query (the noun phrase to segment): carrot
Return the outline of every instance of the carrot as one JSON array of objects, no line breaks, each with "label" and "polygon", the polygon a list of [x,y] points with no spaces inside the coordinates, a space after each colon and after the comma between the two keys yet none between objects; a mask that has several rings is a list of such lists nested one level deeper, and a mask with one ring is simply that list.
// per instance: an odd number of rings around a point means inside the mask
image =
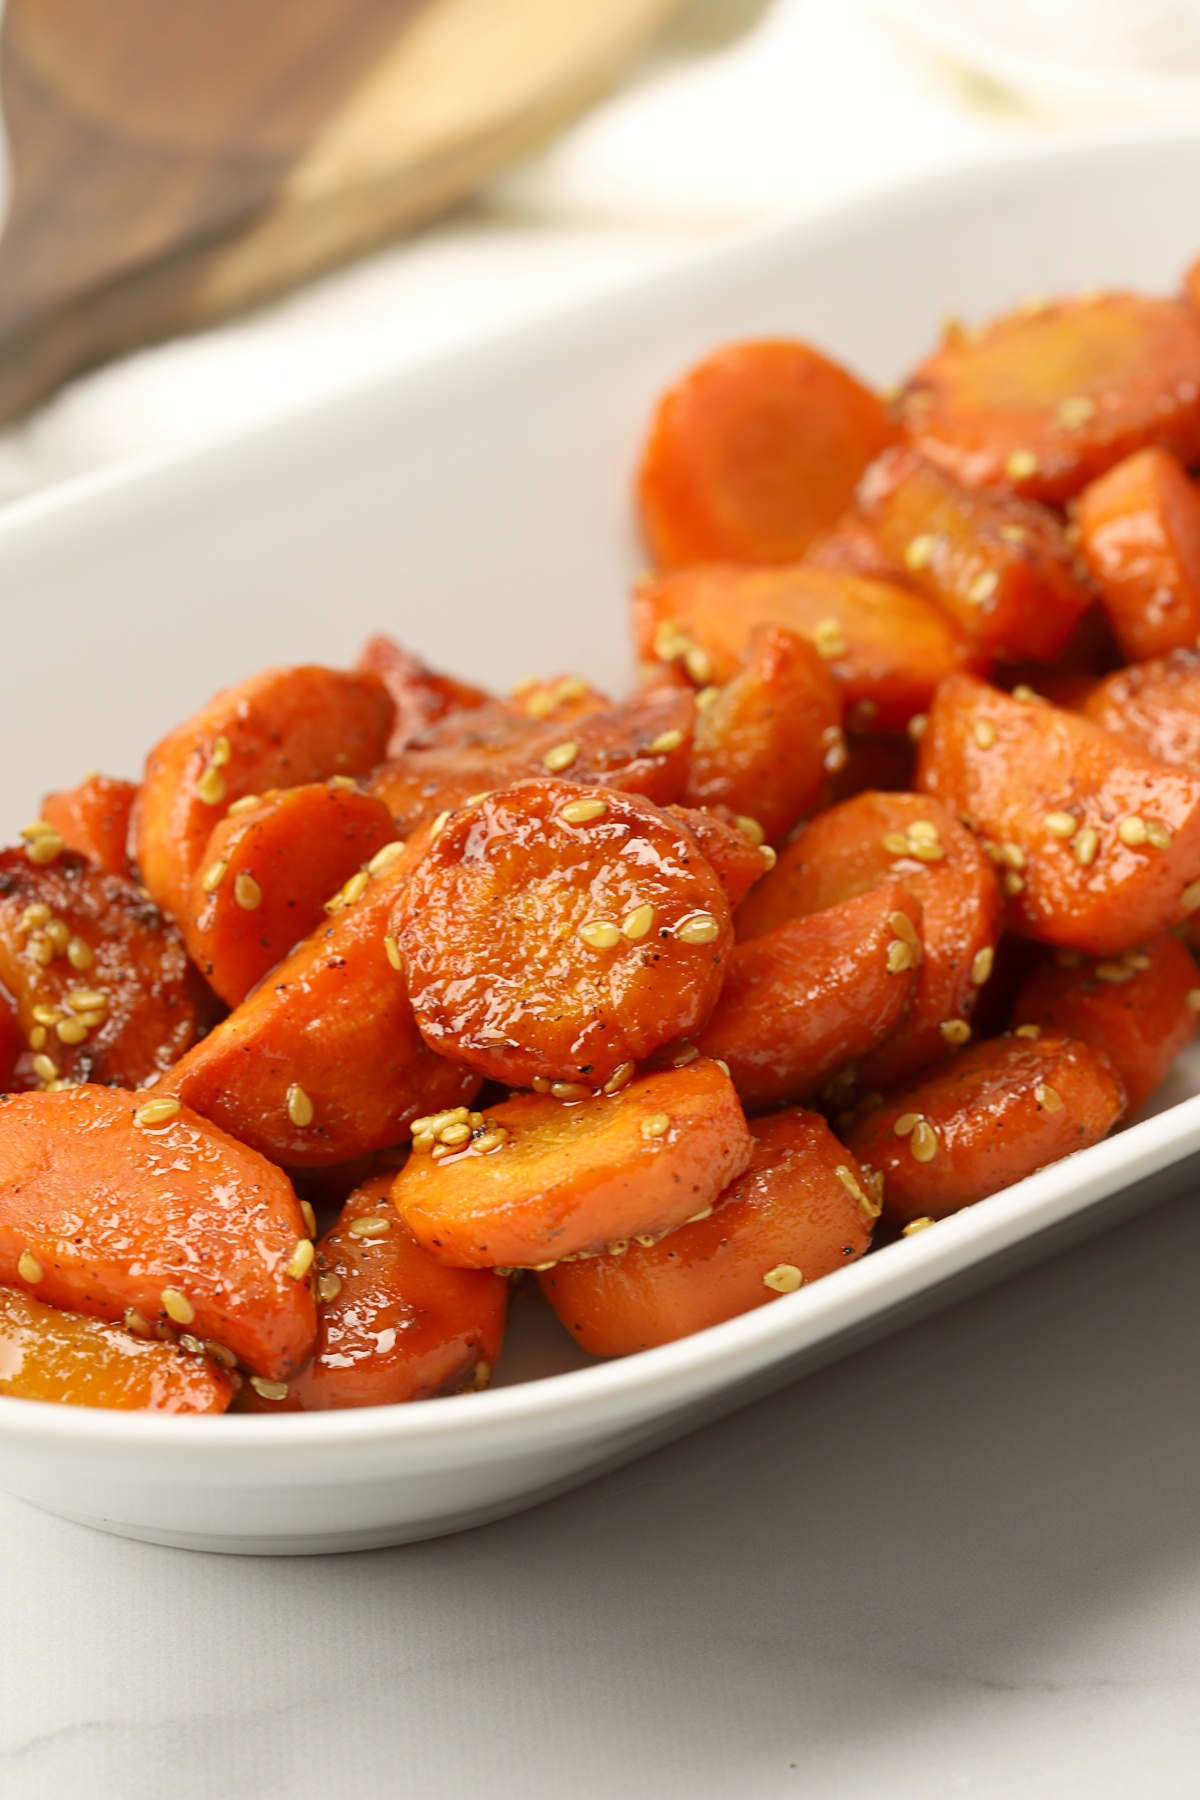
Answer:
[{"label": "carrot", "polygon": [[547,679],[533,678],[518,683],[512,690],[507,705],[520,716],[539,721],[551,720],[557,723],[565,723],[593,712],[612,712],[614,703],[580,677],[566,675]]},{"label": "carrot", "polygon": [[1113,672],[1091,688],[1080,709],[1093,723],[1127,741],[1147,755],[1177,768],[1200,773],[1200,653],[1191,647]]},{"label": "carrot", "polygon": [[111,874],[127,879],[131,876],[128,846],[130,814],[138,791],[135,783],[93,773],[75,788],[46,795],[40,817],[53,827],[67,847],[87,857]]},{"label": "carrot", "polygon": [[805,550],[802,561],[807,567],[858,575],[893,584],[910,587],[914,586],[902,559],[897,564],[885,551],[877,535],[857,510],[851,510],[843,514],[827,529],[817,534]]},{"label": "carrot", "polygon": [[1200,628],[1200,493],[1177,458],[1165,449],[1156,446],[1139,451],[1090,484],[1079,497],[1076,516],[1082,557],[1098,588],[1103,605],[1124,655],[1134,661],[1195,645]]},{"label": "carrot", "polygon": [[922,908],[899,883],[893,882],[825,911],[790,921],[734,949],[720,1000],[696,1042],[703,1053],[725,1062],[746,1110],[753,1112],[805,1098],[820,1089],[831,1077],[867,1056],[898,1027],[914,997],[922,955],[920,932]]},{"label": "carrot", "polygon": [[1185,302],[1112,292],[1019,309],[970,334],[955,333],[915,371],[901,404],[909,439],[924,456],[969,488],[1005,488],[1058,505],[1133,451],[1159,443],[1189,462],[1200,455],[1200,319]]},{"label": "carrot", "polygon": [[421,738],[431,724],[448,716],[494,704],[483,690],[431,669],[389,637],[377,634],[368,641],[359,659],[358,669],[376,674],[382,680],[395,706],[394,722],[384,750],[387,756],[397,756]]},{"label": "carrot", "polygon": [[710,693],[709,703],[698,709],[691,763],[683,799],[691,806],[726,805],[736,814],[756,819],[769,842],[781,839],[816,800],[828,773],[845,761],[841,695],[831,673],[810,640],[769,624],[754,630],[745,664],[727,685]]},{"label": "carrot", "polygon": [[349,1197],[338,1221],[318,1243],[315,1268],[319,1301],[317,1339],[312,1361],[288,1383],[288,1395],[277,1400],[246,1394],[245,1411],[309,1411],[404,1403],[486,1386],[502,1347],[508,1288],[505,1278],[487,1270],[452,1268],[428,1255],[394,1211],[389,1197],[395,1174],[373,1176]]},{"label": "carrot", "polygon": [[496,1080],[526,1086],[536,1079],[600,1089],[621,1069],[700,1025],[716,1001],[732,941],[731,913],[719,880],[679,822],[638,796],[550,779],[517,783],[453,815],[406,887],[394,923],[419,1029],[431,1049]]},{"label": "carrot", "polygon": [[167,735],[148,756],[143,784],[133,810],[131,836],[142,881],[158,905],[180,920],[186,913],[190,884],[213,828],[230,804],[250,794],[369,771],[384,756],[395,710],[382,680],[372,672],[347,673],[311,666],[266,671],[216,695],[205,707]]},{"label": "carrot", "polygon": [[303,785],[244,800],[215,827],[193,880],[183,926],[189,954],[222,999],[235,1007],[265,974],[323,919],[325,904],[377,856],[391,857],[395,832],[390,814],[380,800],[336,779],[332,782]]},{"label": "carrot", "polygon": [[1062,1036],[1047,1033],[1035,1039],[1017,1036],[993,1038],[964,1050],[917,1082],[889,1094],[885,1103],[861,1118],[846,1135],[847,1146],[865,1167],[883,1176],[884,1218],[899,1225],[920,1218],[939,1219],[996,1193],[1049,1164],[1101,1140],[1125,1111],[1124,1086],[1102,1053]]},{"label": "carrot", "polygon": [[559,1264],[539,1277],[539,1285],[563,1324],[589,1353],[605,1356],[623,1355],[682,1338],[769,1303],[848,1264],[867,1250],[878,1209],[865,1175],[818,1115],[793,1110],[752,1122],[753,1150],[748,1168],[722,1191],[708,1216],[683,1225],[654,1243],[631,1242],[624,1253]]},{"label": "carrot", "polygon": [[0,980],[17,1002],[22,1039],[31,1052],[22,1065],[27,1078],[48,1083],[63,1079],[137,1088],[167,1068],[187,1050],[200,1029],[194,983],[179,932],[138,889],[74,851],[54,849],[60,839],[33,838],[24,849],[0,851]]},{"label": "carrot", "polygon": [[62,1092],[0,1096],[0,1283],[30,1291],[42,1302],[126,1325],[147,1335],[156,1326],[182,1326],[196,1341],[215,1340],[260,1375],[282,1379],[308,1356],[315,1330],[315,1308],[304,1276],[312,1256],[293,1188],[281,1171],[195,1114],[162,1098],[81,1085]]},{"label": "carrot", "polygon": [[110,1409],[180,1413],[223,1413],[234,1392],[228,1375],[211,1361],[161,1341],[139,1339],[126,1331],[84,1315],[62,1311],[14,1289],[0,1288],[0,1396]]},{"label": "carrot", "polygon": [[1130,951],[1120,958],[1096,961],[1066,950],[1041,963],[1022,983],[1013,1010],[1014,1025],[1064,1034],[1105,1051],[1125,1086],[1128,1110],[1135,1113],[1164,1080],[1195,1033],[1200,992],[1193,960],[1178,939],[1168,934],[1149,942],[1144,951]]},{"label": "carrot", "polygon": [[175,1094],[199,1113],[274,1160],[296,1168],[325,1167],[398,1142],[419,1113],[472,1098],[479,1080],[428,1051],[419,1035],[389,928],[391,911],[428,841],[421,833],[389,867],[369,879],[361,895],[345,889],[343,903],[277,967],[266,981],[184,1057],[155,1090]]},{"label": "carrot", "polygon": [[696,841],[701,857],[711,865],[721,884],[731,909],[736,908],[754,884],[775,861],[775,852],[762,842],[762,827],[750,816],[736,816],[726,807],[687,808],[673,805],[663,809],[685,827]]},{"label": "carrot", "polygon": [[637,1077],[617,1093],[565,1104],[546,1094],[521,1094],[486,1110],[479,1123],[445,1114],[416,1123],[413,1154],[393,1186],[393,1204],[416,1236],[438,1260],[462,1267],[547,1267],[560,1258],[607,1249],[635,1235],[665,1232],[713,1204],[722,1187],[747,1166],[753,1144],[730,1078],[710,1059],[695,1059],[683,1068]]},{"label": "carrot", "polygon": [[811,639],[842,689],[848,724],[854,730],[903,730],[914,715],[925,710],[940,679],[960,668],[982,668],[987,661],[939,606],[901,586],[795,564],[770,570],[707,566],[642,581],[635,591],[632,607],[638,655],[650,663],[681,642],[702,654],[706,682],[721,684],[731,681],[746,660],[755,626],[774,625]]},{"label": "carrot", "polygon": [[864,474],[857,501],[884,552],[905,567],[915,588],[946,609],[971,640],[996,657],[1054,660],[1064,649],[1075,626],[1091,604],[1092,595],[1074,572],[1074,557],[1060,523],[1045,507],[1007,495],[974,493],[910,449],[901,446],[884,453]]},{"label": "carrot", "polygon": [[867,792],[818,816],[781,854],[776,869],[766,876],[739,910],[736,923],[739,940],[755,939],[793,919],[820,913],[895,881],[921,905],[924,955],[909,1011],[880,1048],[859,1062],[859,1077],[868,1087],[883,1086],[943,1057],[970,1035],[970,1021],[1003,925],[1002,901],[996,874],[970,832],[945,808],[919,795]]},{"label": "carrot", "polygon": [[969,817],[1016,879],[1008,882],[1012,927],[1037,939],[1106,956],[1138,946],[1181,921],[1200,904],[1200,779],[1172,770],[1086,720],[1047,704],[1010,696],[968,677],[957,676],[944,683],[931,709],[919,756],[919,784],[947,807]]},{"label": "carrot", "polygon": [[881,401],[839,366],[805,344],[781,339],[728,345],[703,360],[665,392],[655,415],[638,476],[638,496],[645,537],[656,565],[666,569],[717,559],[750,562],[785,562],[801,555],[813,536],[842,512],[864,467],[896,434]]}]

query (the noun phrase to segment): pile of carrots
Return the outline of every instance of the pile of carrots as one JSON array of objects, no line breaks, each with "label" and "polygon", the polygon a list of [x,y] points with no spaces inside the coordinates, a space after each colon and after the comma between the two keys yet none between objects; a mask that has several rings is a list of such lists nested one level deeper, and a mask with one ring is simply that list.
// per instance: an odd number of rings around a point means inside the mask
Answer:
[{"label": "pile of carrots", "polygon": [[96,776],[51,797],[0,865],[0,1393],[81,1404],[189,1412],[311,1410],[399,1402],[485,1387],[500,1355],[509,1296],[542,1297],[588,1352],[614,1356],[670,1341],[782,1297],[1103,1138],[1157,1088],[1195,1031],[1200,989],[1190,946],[1200,915],[1200,486],[1200,267],[1173,298],[1106,292],[1027,304],[976,331],[958,325],[890,398],[798,341],[747,342],[718,350],[669,389],[651,421],[636,491],[652,567],[632,596],[641,685],[617,704],[574,674],[527,681],[504,700],[425,666],[386,637],[371,640],[356,669],[274,668],[219,694],[151,751],[139,784]]}]

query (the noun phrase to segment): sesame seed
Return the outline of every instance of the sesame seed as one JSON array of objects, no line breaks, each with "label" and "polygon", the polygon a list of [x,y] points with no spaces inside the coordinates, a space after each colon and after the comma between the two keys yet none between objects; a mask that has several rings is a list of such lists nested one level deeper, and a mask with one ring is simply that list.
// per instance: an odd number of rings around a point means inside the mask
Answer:
[{"label": "sesame seed", "polygon": [[376,1215],[355,1218],[348,1227],[350,1235],[370,1239],[381,1238],[391,1231],[391,1222],[388,1218]]},{"label": "sesame seed", "polygon": [[913,1158],[920,1163],[927,1163],[935,1157],[939,1148],[939,1144],[936,1132],[926,1119],[922,1119],[916,1126],[911,1134],[909,1146]]},{"label": "sesame seed", "polygon": [[431,842],[439,836],[448,822],[451,815],[449,810],[443,810],[433,820],[430,827],[430,838]]},{"label": "sesame seed", "polygon": [[956,1047],[960,1047],[968,1042],[971,1036],[971,1026],[966,1020],[958,1018],[942,1021],[939,1025],[939,1031],[944,1041]]},{"label": "sesame seed", "polygon": [[311,1125],[314,1117],[314,1108],[312,1100],[300,1085],[293,1084],[288,1087],[286,1095],[286,1109],[289,1120],[300,1129]]},{"label": "sesame seed", "polygon": [[72,967],[78,972],[83,972],[93,966],[94,954],[90,946],[80,937],[74,936],[69,938],[66,950],[67,959]]},{"label": "sesame seed", "polygon": [[933,1225],[935,1221],[931,1215],[922,1215],[908,1222],[902,1229],[902,1236],[907,1238],[915,1235]]},{"label": "sesame seed", "polygon": [[226,783],[218,768],[210,764],[204,771],[197,782],[196,792],[199,799],[205,804],[215,806],[225,798],[227,790]]},{"label": "sesame seed", "polygon": [[659,660],[667,662],[680,659],[685,653],[692,641],[675,620],[664,620],[657,628],[653,643],[654,656]]},{"label": "sesame seed", "polygon": [[928,715],[924,713],[917,713],[910,718],[906,727],[907,734],[913,742],[920,742],[925,734],[928,724]]},{"label": "sesame seed", "polygon": [[61,1019],[54,1028],[57,1038],[63,1043],[70,1046],[76,1046],[84,1042],[88,1034],[88,1026],[81,1017]]},{"label": "sesame seed", "polygon": [[823,659],[830,660],[846,654],[847,644],[842,632],[839,621],[835,618],[827,618],[818,622],[813,630],[813,640],[816,648]]},{"label": "sesame seed", "polygon": [[312,1265],[315,1254],[314,1245],[308,1237],[297,1239],[295,1247],[285,1267],[285,1272],[290,1279],[297,1281],[304,1279]]},{"label": "sesame seed", "polygon": [[52,1027],[62,1019],[63,1013],[58,1007],[46,1004],[38,1004],[33,1007],[31,1015],[36,1023],[48,1027]]},{"label": "sesame seed", "polygon": [[1186,996],[1187,1004],[1192,1010],[1200,1012],[1200,988],[1193,988],[1188,991]]},{"label": "sesame seed", "polygon": [[457,1122],[444,1127],[438,1135],[438,1141],[451,1148],[457,1148],[468,1142],[471,1136],[471,1127],[469,1123]]},{"label": "sesame seed", "polygon": [[288,1384],[252,1374],[249,1378],[250,1385],[261,1398],[270,1401],[281,1401],[287,1398],[288,1392]]},{"label": "sesame seed", "polygon": [[40,836],[27,844],[26,853],[28,860],[38,866],[46,866],[55,861],[65,847],[63,839],[56,833]]},{"label": "sesame seed", "polygon": [[51,908],[47,904],[40,902],[33,902],[25,908],[18,923],[18,929],[22,932],[27,932],[48,922],[52,916]]},{"label": "sesame seed", "polygon": [[912,969],[917,961],[913,946],[897,937],[889,943],[886,958],[886,965],[888,973],[901,973]]},{"label": "sesame seed", "polygon": [[1011,697],[1020,702],[1030,704],[1044,704],[1044,697],[1029,685],[1025,684],[1018,684],[1013,688]]},{"label": "sesame seed", "polygon": [[571,824],[584,824],[602,817],[607,813],[608,804],[605,800],[597,798],[581,798],[566,803],[560,810],[560,818]]},{"label": "sesame seed", "polygon": [[46,836],[55,836],[59,835],[56,828],[47,821],[39,819],[22,828],[20,835],[28,841],[33,841]]},{"label": "sesame seed", "polygon": [[28,1034],[28,1040],[30,1048],[35,1051],[43,1050],[47,1041],[47,1028],[40,1025],[35,1025]]},{"label": "sesame seed", "polygon": [[895,832],[889,832],[883,836],[881,843],[885,851],[894,856],[903,856],[909,854],[909,840],[903,833]]},{"label": "sesame seed", "polygon": [[1155,849],[1165,851],[1171,847],[1173,840],[1173,832],[1160,822],[1155,820],[1146,820],[1146,835],[1148,843]]},{"label": "sesame seed", "polygon": [[69,929],[63,920],[56,918],[52,918],[44,929],[44,935],[58,954],[66,950],[70,937]]},{"label": "sesame seed", "polygon": [[659,1112],[648,1116],[642,1121],[641,1130],[642,1136],[648,1139],[659,1139],[669,1130],[670,1120],[668,1113]]},{"label": "sesame seed", "polygon": [[700,689],[695,696],[695,706],[700,711],[706,711],[716,702],[720,694],[720,688],[714,685],[709,685]]},{"label": "sesame seed", "polygon": [[761,824],[754,818],[748,815],[736,815],[735,823],[742,833],[755,845],[761,847],[765,840],[765,833]]},{"label": "sesame seed", "polygon": [[227,809],[227,816],[238,816],[255,808],[259,803],[259,795],[251,793],[243,796],[231,803]]},{"label": "sesame seed", "polygon": [[1042,822],[1045,830],[1056,838],[1065,839],[1073,836],[1077,826],[1077,821],[1073,815],[1066,811],[1056,811],[1045,814]]},{"label": "sesame seed", "polygon": [[317,1296],[321,1302],[328,1303],[336,1299],[342,1290],[342,1280],[337,1274],[327,1273],[319,1276],[317,1284]]},{"label": "sesame seed", "polygon": [[1180,899],[1182,910],[1186,913],[1190,913],[1200,907],[1200,880],[1195,880],[1183,889]]},{"label": "sesame seed", "polygon": [[972,605],[983,606],[995,595],[999,587],[999,574],[994,570],[989,569],[981,572],[972,580],[967,589],[967,599]]},{"label": "sesame seed", "polygon": [[849,1167],[845,1165],[839,1165],[834,1169],[834,1174],[852,1198],[871,1216],[877,1216],[879,1209],[874,1207],[872,1202]]},{"label": "sesame seed", "polygon": [[905,549],[903,559],[906,567],[912,572],[919,572],[931,564],[936,548],[936,537],[931,534],[922,534],[910,540]]},{"label": "sesame seed", "polygon": [[142,1126],[149,1127],[165,1123],[177,1117],[181,1111],[181,1102],[173,1096],[162,1096],[146,1102],[136,1109],[133,1116],[136,1123]]},{"label": "sesame seed", "polygon": [[122,1321],[124,1328],[138,1336],[148,1338],[153,1335],[153,1328],[140,1310],[130,1307],[125,1310]]},{"label": "sesame seed", "polygon": [[992,972],[994,961],[994,948],[990,946],[985,946],[978,951],[972,961],[970,971],[970,979],[973,985],[981,986],[986,983]]},{"label": "sesame seed", "polygon": [[1065,398],[1059,402],[1057,409],[1057,417],[1060,424],[1069,429],[1078,428],[1088,423],[1095,417],[1097,409],[1095,401],[1088,396],[1076,396]]},{"label": "sesame seed", "polygon": [[36,934],[29,942],[29,951],[34,960],[42,966],[47,966],[53,962],[56,954],[54,944],[43,934]]},{"label": "sesame seed", "polygon": [[299,1208],[309,1237],[316,1237],[316,1222],[315,1215],[312,1205],[306,1200],[300,1199]]},{"label": "sesame seed", "polygon": [[31,1250],[26,1249],[18,1260],[17,1269],[21,1279],[31,1284],[35,1284],[41,1281],[44,1271],[41,1263]]},{"label": "sesame seed", "polygon": [[556,1081],[551,1084],[550,1090],[551,1096],[560,1101],[577,1101],[591,1097],[592,1090],[584,1084],[566,1081]]},{"label": "sesame seed", "polygon": [[350,905],[357,901],[365,891],[369,883],[370,878],[366,870],[359,870],[348,880],[341,891],[343,905]]},{"label": "sesame seed", "polygon": [[262,903],[262,891],[260,885],[252,875],[244,872],[237,875],[234,886],[234,894],[237,905],[246,911],[256,910]]},{"label": "sesame seed", "polygon": [[505,1128],[494,1126],[483,1132],[474,1140],[473,1149],[481,1153],[488,1153],[501,1147],[508,1139],[509,1134]]},{"label": "sesame seed", "polygon": [[1016,544],[1026,543],[1028,534],[1025,528],[1019,525],[1007,524],[1000,528],[1000,535],[1005,541]]},{"label": "sesame seed", "polygon": [[1097,978],[1109,984],[1118,985],[1129,981],[1134,978],[1136,971],[1123,962],[1105,960],[1096,964],[1094,972]]},{"label": "sesame seed", "polygon": [[1010,869],[1019,871],[1025,869],[1027,860],[1021,847],[1015,841],[1005,841],[996,846],[996,860]]},{"label": "sesame seed", "polygon": [[579,745],[572,741],[555,746],[545,753],[542,759],[544,767],[552,773],[559,773],[571,766],[577,760]]},{"label": "sesame seed", "polygon": [[490,1380],[492,1372],[491,1366],[485,1359],[480,1359],[476,1365],[471,1384],[475,1391],[481,1391],[486,1388]]},{"label": "sesame seed", "polygon": [[160,1296],[162,1308],[173,1322],[187,1326],[195,1321],[195,1308],[185,1293],[173,1286],[162,1289]]},{"label": "sesame seed", "polygon": [[90,1031],[105,1022],[106,1014],[106,1010],[94,1010],[81,1012],[77,1016],[78,1021],[86,1030]]},{"label": "sesame seed", "polygon": [[975,741],[978,747],[982,749],[987,749],[995,745],[997,733],[995,725],[990,719],[980,718],[973,721],[972,730]]},{"label": "sesame seed", "polygon": [[231,1369],[236,1366],[237,1358],[233,1351],[217,1340],[208,1339],[203,1342],[204,1353],[225,1367]]},{"label": "sesame seed", "polygon": [[394,840],[380,848],[368,862],[366,871],[371,875],[379,875],[392,866],[403,853],[405,845],[403,840]]},{"label": "sesame seed", "polygon": [[938,842],[940,834],[938,826],[934,822],[922,819],[918,819],[910,824],[908,828],[908,836],[910,840],[917,842]]},{"label": "sesame seed", "polygon": [[658,735],[646,745],[646,752],[653,754],[668,754],[679,748],[685,739],[682,731],[672,728]]},{"label": "sesame seed", "polygon": [[1026,449],[1019,448],[1011,452],[1005,460],[1005,474],[1013,481],[1019,481],[1029,478],[1037,472],[1039,465],[1038,457],[1032,452]]},{"label": "sesame seed", "polygon": [[636,941],[646,936],[654,923],[655,913],[654,908],[648,904],[642,904],[629,912],[621,923],[621,933],[627,939]]},{"label": "sesame seed", "polygon": [[231,747],[228,737],[220,734],[214,741],[209,760],[210,766],[220,769],[228,765],[232,755]]},{"label": "sesame seed", "polygon": [[635,1064],[631,1062],[625,1062],[620,1065],[603,1085],[602,1092],[607,1095],[612,1095],[622,1090],[633,1078],[635,1071]]},{"label": "sesame seed", "polygon": [[1016,1028],[1014,1035],[1024,1039],[1037,1040],[1041,1034],[1041,1028],[1037,1024],[1029,1023]]},{"label": "sesame seed", "polygon": [[1127,966],[1136,971],[1141,972],[1148,970],[1151,966],[1151,958],[1142,951],[1131,950],[1124,954],[1123,960]]},{"label": "sesame seed", "polygon": [[679,1044],[670,1057],[671,1066],[676,1069],[685,1067],[697,1059],[700,1053],[698,1049],[694,1044],[684,1041]]},{"label": "sesame seed", "polygon": [[43,1082],[53,1082],[60,1076],[58,1067],[50,1056],[43,1052],[34,1056],[32,1060],[33,1073]]},{"label": "sesame seed", "polygon": [[202,877],[202,887],[205,893],[212,893],[219,885],[229,865],[226,860],[218,860],[209,866],[205,871]]},{"label": "sesame seed", "polygon": [[923,839],[914,839],[910,836],[907,846],[908,854],[920,862],[935,862],[945,859],[946,851],[939,841]]},{"label": "sesame seed", "polygon": [[848,760],[848,752],[844,736],[839,729],[836,736],[829,741],[824,751],[822,761],[824,770],[830,774],[837,774],[846,767]]},{"label": "sesame seed", "polygon": [[1049,1113],[1056,1113],[1063,1109],[1064,1101],[1057,1090],[1045,1084],[1039,1084],[1035,1089],[1035,1098],[1042,1109]]},{"label": "sesame seed", "polygon": [[1098,833],[1091,827],[1087,825],[1077,832],[1071,844],[1078,864],[1082,867],[1090,866],[1095,859],[1099,845]]},{"label": "sesame seed", "polygon": [[763,1285],[780,1294],[792,1293],[803,1285],[803,1276],[799,1268],[792,1264],[780,1263],[765,1273],[762,1278]]},{"label": "sesame seed", "polygon": [[908,1137],[924,1117],[918,1112],[907,1112],[902,1114],[894,1121],[892,1129],[894,1135],[900,1137]]},{"label": "sesame seed", "polygon": [[765,872],[770,872],[777,864],[777,853],[771,846],[763,845],[760,849],[760,854],[763,860]]},{"label": "sesame seed", "polygon": [[713,1060],[726,1076],[732,1078],[730,1066],[723,1058],[714,1058]]},{"label": "sesame seed", "polygon": [[1010,869],[1005,871],[1001,878],[1002,889],[1008,898],[1014,898],[1024,891],[1026,884],[1023,876]]},{"label": "sesame seed", "polygon": [[598,950],[611,948],[620,941],[621,932],[617,924],[611,920],[596,919],[587,921],[578,928],[577,936],[591,948]]},{"label": "sesame seed", "polygon": [[712,942],[720,935],[720,927],[717,920],[711,914],[700,912],[692,915],[676,926],[675,935],[681,941],[690,945],[702,945]]},{"label": "sesame seed", "polygon": [[419,1133],[413,1137],[412,1148],[415,1154],[424,1154],[432,1151],[436,1141],[432,1133]]},{"label": "sesame seed", "polygon": [[693,645],[685,651],[683,659],[685,668],[690,678],[697,686],[702,687],[710,682],[712,674],[712,662],[708,652],[698,645]]}]

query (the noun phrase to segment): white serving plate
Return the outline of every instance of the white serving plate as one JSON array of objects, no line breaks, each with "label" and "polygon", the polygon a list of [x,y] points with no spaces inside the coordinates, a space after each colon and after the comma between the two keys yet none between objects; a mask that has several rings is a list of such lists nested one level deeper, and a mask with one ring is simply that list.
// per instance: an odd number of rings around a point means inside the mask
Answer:
[{"label": "white serving plate", "polygon": [[[149,742],[218,687],[269,662],[349,658],[370,629],[389,628],[433,659],[494,685],[527,673],[577,669],[617,689],[628,679],[624,595],[636,562],[628,475],[653,396],[686,363],[725,337],[762,332],[805,335],[885,382],[930,343],[944,315],[977,316],[1026,294],[1114,282],[1169,289],[1200,244],[1200,130],[1091,140],[919,182],[823,218],[731,246],[630,290],[350,394],[237,442],[88,481],[18,506],[0,518],[5,660],[0,728],[0,829],[16,828],[46,788],[74,781],[89,766],[134,773]],[[558,1491],[722,1412],[963,1289],[1194,1178],[1200,1143],[1200,1057],[1176,1074],[1157,1114],[960,1215],[756,1312],[684,1341],[608,1365],[584,1359],[533,1302],[518,1308],[500,1385],[481,1395],[327,1415],[176,1420],[0,1400],[0,1485],[38,1505],[110,1530],[168,1544],[240,1552],[303,1553],[386,1545],[478,1524]]]}]

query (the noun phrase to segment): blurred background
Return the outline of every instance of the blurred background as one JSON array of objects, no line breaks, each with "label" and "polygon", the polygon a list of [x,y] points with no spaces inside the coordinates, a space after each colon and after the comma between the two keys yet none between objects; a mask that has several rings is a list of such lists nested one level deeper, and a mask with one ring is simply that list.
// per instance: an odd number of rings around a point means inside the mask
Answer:
[{"label": "blurred background", "polygon": [[[150,54],[134,54],[110,22],[128,10],[133,33],[146,0],[8,0],[1,41],[10,215],[0,257],[0,333],[8,326],[10,363],[67,371],[93,360],[104,364],[8,408],[15,420],[0,428],[0,502],[125,459],[237,430],[583,294],[635,278],[699,245],[848,198],[924,170],[1050,135],[1200,110],[1200,0],[621,0],[627,13],[613,42],[585,44],[596,0],[486,0],[488,26],[512,25],[485,48],[498,69],[507,56],[529,127],[491,136],[483,152],[420,204],[422,215],[437,215],[355,260],[306,251],[287,266],[304,275],[323,258],[342,266],[268,298],[208,265],[201,309],[146,300],[181,243],[222,225],[212,199],[293,157],[311,122],[271,67],[275,50],[298,56],[271,11],[177,0],[149,15]],[[471,0],[334,0],[333,34],[315,59],[327,71],[365,17],[367,35],[354,38],[353,108],[342,91],[333,135],[352,150],[362,93],[381,117],[389,94],[371,60],[385,60],[397,25],[406,32],[419,110],[437,100],[430,22],[478,44]],[[135,215],[141,235],[131,254],[154,268],[133,299],[104,259]],[[239,163],[218,138],[245,130],[245,108],[256,82],[272,90],[267,128]],[[565,79],[540,69],[534,49],[547,35],[578,31],[584,65]],[[81,320],[107,308],[98,351],[80,347]],[[267,34],[246,47],[247,16],[259,16]],[[179,202],[166,222],[155,212],[168,188]],[[231,308],[233,316],[205,330],[192,327]],[[539,112],[538,84],[559,85]],[[240,38],[227,57],[215,32]]]}]

